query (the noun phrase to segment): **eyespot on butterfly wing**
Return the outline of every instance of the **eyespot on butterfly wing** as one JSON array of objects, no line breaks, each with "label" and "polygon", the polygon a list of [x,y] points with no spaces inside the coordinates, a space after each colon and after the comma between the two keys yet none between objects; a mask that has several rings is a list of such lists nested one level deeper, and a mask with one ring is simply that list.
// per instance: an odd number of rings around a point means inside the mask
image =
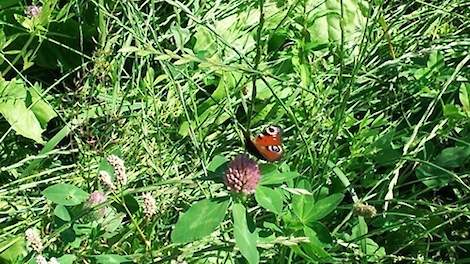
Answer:
[{"label": "eyespot on butterfly wing", "polygon": [[246,139],[247,150],[252,154],[261,159],[266,160],[272,162],[280,160],[282,156],[283,151],[282,144],[282,131],[280,127],[271,125],[266,128],[265,131],[254,138],[248,137]]}]

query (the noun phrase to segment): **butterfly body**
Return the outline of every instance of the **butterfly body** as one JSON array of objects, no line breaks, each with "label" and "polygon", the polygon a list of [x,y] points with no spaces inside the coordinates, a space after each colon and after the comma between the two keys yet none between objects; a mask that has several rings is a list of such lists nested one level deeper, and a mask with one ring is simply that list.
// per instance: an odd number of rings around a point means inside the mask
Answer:
[{"label": "butterfly body", "polygon": [[246,142],[247,147],[250,152],[259,158],[262,159],[273,162],[279,160],[282,156],[283,151],[282,144],[282,139],[281,135],[282,131],[279,127],[275,126],[270,126],[265,129],[264,133],[259,134],[256,138],[247,137]]}]

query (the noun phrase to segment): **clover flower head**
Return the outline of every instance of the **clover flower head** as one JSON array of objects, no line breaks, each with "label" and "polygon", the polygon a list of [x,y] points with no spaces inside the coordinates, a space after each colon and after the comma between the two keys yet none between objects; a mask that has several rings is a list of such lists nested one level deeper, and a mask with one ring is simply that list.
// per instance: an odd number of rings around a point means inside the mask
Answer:
[{"label": "clover flower head", "polygon": [[258,166],[256,162],[252,160],[245,155],[238,155],[235,159],[231,161],[225,173],[224,181],[228,189],[233,192],[239,193],[250,194],[254,192],[259,182],[260,178],[260,171]]}]

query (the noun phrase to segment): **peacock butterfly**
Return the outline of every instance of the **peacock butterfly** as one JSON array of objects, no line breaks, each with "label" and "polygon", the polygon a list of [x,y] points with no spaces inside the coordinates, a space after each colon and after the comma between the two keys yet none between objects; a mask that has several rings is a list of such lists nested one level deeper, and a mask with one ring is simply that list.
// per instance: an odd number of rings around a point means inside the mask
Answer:
[{"label": "peacock butterfly", "polygon": [[278,161],[281,157],[283,152],[281,135],[282,131],[280,127],[271,125],[266,128],[264,132],[260,134],[256,137],[254,139],[249,136],[246,136],[246,145],[249,152],[261,159],[273,162],[274,161]]}]

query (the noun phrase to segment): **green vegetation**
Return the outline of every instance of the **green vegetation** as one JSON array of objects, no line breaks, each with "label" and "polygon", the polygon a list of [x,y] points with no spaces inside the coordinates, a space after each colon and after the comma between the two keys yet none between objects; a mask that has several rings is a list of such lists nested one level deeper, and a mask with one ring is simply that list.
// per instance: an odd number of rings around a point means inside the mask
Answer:
[{"label": "green vegetation", "polygon": [[[407,1],[320,0],[186,1],[40,0],[36,1],[0,0],[0,263],[395,263],[464,263],[470,260],[470,66],[470,2],[461,0]],[[268,162],[249,156],[257,165],[242,156],[239,167],[230,162],[245,151],[245,133],[255,136],[270,124],[283,128],[283,155],[279,162]],[[239,186],[239,181],[258,184],[254,193]]]}]

